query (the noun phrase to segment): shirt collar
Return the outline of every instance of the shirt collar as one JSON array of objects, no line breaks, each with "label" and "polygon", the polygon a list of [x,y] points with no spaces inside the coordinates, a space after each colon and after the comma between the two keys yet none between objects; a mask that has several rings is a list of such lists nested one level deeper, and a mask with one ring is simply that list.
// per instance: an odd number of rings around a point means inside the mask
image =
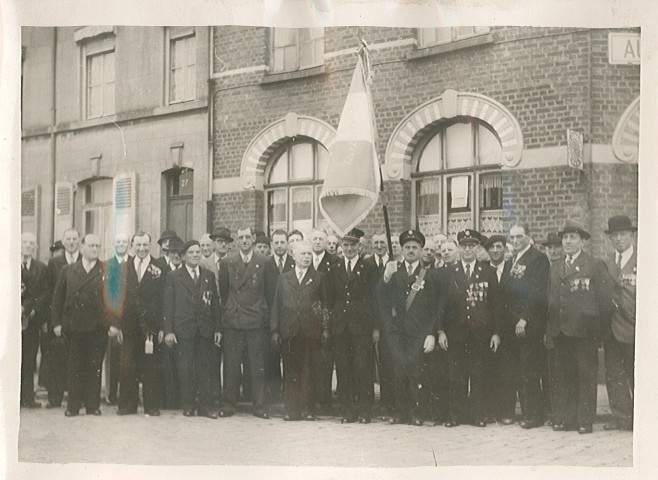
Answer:
[{"label": "shirt collar", "polygon": [[27,260],[23,259],[22,261],[27,269],[29,270],[32,261],[32,257],[28,257]]},{"label": "shirt collar", "polygon": [[[144,258],[142,262],[142,265],[147,266],[150,264],[150,255],[146,255],[148,256]],[[136,270],[139,266],[140,262],[140,258],[137,256],[135,256],[134,259],[134,264],[136,268]]]},{"label": "shirt collar", "polygon": [[285,253],[281,256],[276,255],[278,254],[273,254],[275,258],[275,260],[277,264],[278,265],[281,260],[282,260],[284,264],[286,263],[287,255],[287,253]]},{"label": "shirt collar", "polygon": [[199,267],[197,266],[193,268],[192,268],[187,265],[185,265],[191,277],[194,277],[193,272],[196,273],[197,279],[199,276]]},{"label": "shirt collar", "polygon": [[93,269],[97,262],[97,260],[96,260],[92,262],[88,262],[86,259],[82,258],[82,262],[83,266],[87,273]]},{"label": "shirt collar", "polygon": [[376,258],[376,264],[377,262],[380,266],[383,262],[384,266],[388,261],[388,253],[386,253],[382,256],[375,254]]},{"label": "shirt collar", "polygon": [[466,265],[470,265],[470,269],[472,273],[473,272],[476,262],[476,260],[474,260],[470,262],[464,262],[462,259],[461,261],[462,265],[465,271],[466,269]]},{"label": "shirt collar", "polygon": [[409,266],[413,267],[412,268],[412,271],[415,271],[419,263],[419,260],[415,261],[414,263],[410,264],[405,260],[404,262],[405,266],[405,269],[409,270]]},{"label": "shirt collar", "polygon": [[[620,254],[617,251],[617,255],[621,255],[621,263],[622,267],[625,265],[633,254],[634,252],[634,248],[632,244],[629,248]],[[614,257],[617,258],[617,257],[618,256]]]},{"label": "shirt collar", "polygon": [[515,255],[516,261],[529,250],[531,246],[531,244],[528,244],[523,250],[518,252],[517,254],[515,251]]},{"label": "shirt collar", "polygon": [[359,259],[359,255],[357,253],[351,260],[346,257],[345,258],[346,265],[348,263],[350,263],[353,269],[354,265],[355,266]]},{"label": "shirt collar", "polygon": [[322,261],[323,258],[325,254],[325,251],[323,251],[319,254],[315,254],[317,253],[313,252],[313,257],[314,263]]},{"label": "shirt collar", "polygon": [[494,268],[499,271],[502,271],[504,268],[505,262],[503,261],[498,264],[499,265],[494,265],[494,264],[490,262],[490,265]]},{"label": "shirt collar", "polygon": [[121,256],[115,255],[115,256],[117,260],[120,264],[127,261],[128,259],[128,255]]},{"label": "shirt collar", "polygon": [[75,263],[78,259],[79,251],[77,251],[73,254],[68,253],[70,252],[65,252],[65,257],[67,261],[67,263]]},{"label": "shirt collar", "polygon": [[565,254],[565,261],[568,259],[570,259],[572,263],[576,261],[576,260],[579,256],[581,254],[582,250],[580,250],[575,254],[570,256],[570,255]]},{"label": "shirt collar", "polygon": [[240,250],[240,256],[242,260],[246,263],[249,263],[251,260],[253,256],[253,250],[246,255],[241,252]]},{"label": "shirt collar", "polygon": [[307,268],[303,268],[298,266],[295,266],[295,270],[297,275],[299,275],[300,271],[302,273],[302,277],[305,275],[308,269],[308,266]]}]

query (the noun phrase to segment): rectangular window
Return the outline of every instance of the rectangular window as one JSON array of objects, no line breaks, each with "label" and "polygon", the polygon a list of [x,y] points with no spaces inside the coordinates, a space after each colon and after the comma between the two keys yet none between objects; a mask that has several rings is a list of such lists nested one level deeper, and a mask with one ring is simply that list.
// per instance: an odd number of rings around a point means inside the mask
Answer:
[{"label": "rectangular window", "polygon": [[324,58],[324,28],[272,28],[272,51],[270,68],[272,73],[292,71],[313,67],[323,64]]},{"label": "rectangular window", "polygon": [[422,28],[418,29],[418,37],[419,47],[423,48],[436,45],[449,43],[472,37],[486,34],[490,32],[490,27],[472,27],[449,27],[427,28]]},{"label": "rectangular window", "polygon": [[480,190],[479,194],[480,200],[480,210],[497,210],[502,209],[502,178],[500,174],[480,175]]},{"label": "rectangular window", "polygon": [[87,118],[96,118],[111,115],[115,113],[115,52],[113,50],[87,55],[85,64],[86,68],[86,104],[87,102],[86,114]]},{"label": "rectangular window", "polygon": [[174,36],[172,32],[169,42],[169,103],[177,103],[195,100],[196,92],[196,38],[194,33],[183,36]]}]

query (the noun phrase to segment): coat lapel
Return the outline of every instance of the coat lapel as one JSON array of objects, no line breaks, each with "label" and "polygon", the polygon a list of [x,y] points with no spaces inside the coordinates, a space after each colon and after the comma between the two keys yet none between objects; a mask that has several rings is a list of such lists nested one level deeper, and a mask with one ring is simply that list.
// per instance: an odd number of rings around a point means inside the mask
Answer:
[{"label": "coat lapel", "polygon": [[250,261],[244,269],[244,261],[243,263],[242,258],[239,254],[236,260],[236,262],[243,264],[242,268],[239,264],[236,267],[238,271],[242,270],[242,274],[235,288],[240,288],[261,266],[259,261],[256,259],[253,253]]},{"label": "coat lapel", "polygon": [[81,288],[96,278],[100,273],[100,262],[101,261],[97,260],[95,265],[89,273],[86,272],[81,261],[75,263],[74,271],[80,276],[82,280],[78,288]]},{"label": "coat lapel", "polygon": [[574,263],[570,268],[567,268],[564,259],[562,262],[562,270],[561,279],[564,283],[564,280],[574,275],[578,274],[581,270],[589,261],[585,253],[581,251]]},{"label": "coat lapel", "polygon": [[198,287],[194,283],[190,274],[185,265],[183,265],[177,270],[183,270],[178,273],[181,277],[181,283],[190,293],[194,294],[198,292]]}]

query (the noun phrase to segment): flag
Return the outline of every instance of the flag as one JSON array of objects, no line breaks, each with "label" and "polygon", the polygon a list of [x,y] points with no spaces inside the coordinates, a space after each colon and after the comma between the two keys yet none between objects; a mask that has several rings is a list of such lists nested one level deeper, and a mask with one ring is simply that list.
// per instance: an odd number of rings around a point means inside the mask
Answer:
[{"label": "flag", "polygon": [[320,210],[331,227],[342,236],[364,219],[377,202],[381,181],[375,141],[376,132],[374,114],[369,86],[366,77],[362,58],[359,54],[349,90],[340,119],[335,142],[333,146],[322,190],[319,197]]}]

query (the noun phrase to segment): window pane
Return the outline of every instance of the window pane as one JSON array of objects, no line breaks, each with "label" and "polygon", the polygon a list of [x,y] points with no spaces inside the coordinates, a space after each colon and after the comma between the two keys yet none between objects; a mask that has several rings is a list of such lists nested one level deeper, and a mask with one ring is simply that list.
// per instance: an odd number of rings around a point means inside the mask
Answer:
[{"label": "window pane", "polygon": [[284,183],[288,181],[288,155],[286,149],[275,161],[270,171],[269,181],[268,183],[276,184],[277,183]]},{"label": "window pane", "polygon": [[310,143],[297,143],[292,146],[291,151],[292,158],[291,159],[291,172],[290,176],[291,180],[308,179],[313,179],[313,145]]},{"label": "window pane", "polygon": [[478,125],[478,148],[480,163],[481,165],[490,164],[500,164],[502,155],[502,147],[496,135],[487,128],[482,125]]},{"label": "window pane", "polygon": [[481,26],[477,27],[473,27],[475,28],[475,33],[478,34],[482,34],[489,33],[490,29],[490,27],[488,26]]},{"label": "window pane", "polygon": [[98,86],[96,87],[90,87],[88,91],[87,103],[88,103],[87,113],[88,117],[96,117],[101,115],[101,93],[102,87]]},{"label": "window pane", "polygon": [[319,204],[319,197],[322,189],[322,185],[317,185],[313,188],[315,188],[315,195],[314,197],[316,213],[316,220],[315,224],[318,226],[325,226],[328,224],[324,218],[320,209]]},{"label": "window pane", "polygon": [[480,177],[480,206],[482,210],[502,209],[502,176],[499,174],[494,174],[490,175],[484,175]]},{"label": "window pane", "polygon": [[115,82],[111,82],[104,85],[103,104],[103,115],[112,115],[115,111]]},{"label": "window pane", "polygon": [[88,78],[88,85],[92,86],[99,85],[102,80],[102,55],[97,55],[88,58],[88,70],[87,74]]},{"label": "window pane", "polygon": [[292,70],[296,70],[298,66],[297,57],[297,47],[295,46],[283,47],[284,53],[284,62],[283,69],[286,71]]},{"label": "window pane", "polygon": [[440,178],[432,178],[418,181],[417,186],[417,215],[422,216],[440,214]]},{"label": "window pane", "polygon": [[115,52],[109,52],[101,56],[104,58],[103,79],[104,82],[113,82],[115,78]]},{"label": "window pane", "polygon": [[190,36],[185,39],[187,56],[187,60],[186,65],[191,66],[196,64],[196,36]]},{"label": "window pane", "polygon": [[470,175],[462,175],[448,178],[448,189],[447,193],[448,211],[462,211],[470,209]]},{"label": "window pane", "polygon": [[473,142],[471,125],[467,123],[457,123],[450,126],[446,130],[446,146],[447,168],[453,168],[467,167],[473,165]]},{"label": "window pane", "polygon": [[300,67],[304,67],[321,64],[323,63],[324,28],[305,28],[299,30],[300,40]]},{"label": "window pane", "polygon": [[273,230],[280,228],[287,230],[287,193],[286,189],[279,189],[268,192],[268,211],[270,227]]},{"label": "window pane", "polygon": [[274,28],[273,32],[274,36],[274,47],[281,47],[285,46],[294,45],[296,40],[296,29],[292,28]]},{"label": "window pane", "polygon": [[436,28],[424,28],[420,29],[420,46],[428,46],[442,43],[446,43],[452,41],[452,35],[450,27],[440,27]]},{"label": "window pane", "polygon": [[292,203],[291,207],[292,228],[308,232],[312,227],[312,208],[313,196],[312,187],[296,187],[291,189]]},{"label": "window pane", "polygon": [[470,26],[472,27],[457,27],[457,37],[458,39],[467,37],[472,36],[473,36],[474,32],[474,27]]},{"label": "window pane", "polygon": [[441,169],[442,143],[441,134],[439,133],[432,138],[425,147],[421,155],[418,165],[417,171],[421,172],[432,171]]},{"label": "window pane", "polygon": [[317,145],[318,155],[318,161],[317,159],[318,164],[316,176],[316,179],[325,179],[326,173],[329,163],[330,158],[330,154],[328,150],[322,145],[318,143]]}]

